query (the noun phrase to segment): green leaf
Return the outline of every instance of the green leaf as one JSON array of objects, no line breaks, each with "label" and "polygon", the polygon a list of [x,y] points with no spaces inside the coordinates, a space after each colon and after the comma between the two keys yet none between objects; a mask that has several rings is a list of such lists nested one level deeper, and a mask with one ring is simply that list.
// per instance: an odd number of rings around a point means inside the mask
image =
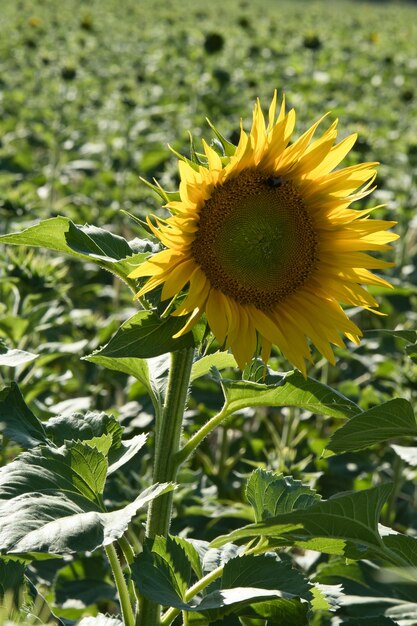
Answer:
[{"label": "green leaf", "polygon": [[[103,494],[106,479],[108,464],[105,454],[96,447],[91,447],[88,443],[82,442],[67,442],[67,448],[70,452],[70,464],[72,475],[72,481],[74,486],[77,490],[88,498],[93,501],[99,496]],[[108,437],[106,434],[101,437]]]},{"label": "green leaf", "polygon": [[61,252],[92,261],[115,274],[124,280],[134,289],[135,281],[128,278],[128,274],[139,264],[143,262],[152,250],[152,243],[145,241],[135,241],[131,246],[122,238],[109,232],[90,226],[78,226],[65,217],[60,216],[45,220],[20,232],[8,234],[0,236],[0,243],[41,247]]},{"label": "green leaf", "polygon": [[109,453],[109,462],[108,475],[118,470],[136,455],[146,443],[147,435],[145,434],[139,434],[128,440],[122,440],[119,447],[116,449],[111,449]]},{"label": "green leaf", "polygon": [[219,588],[209,592],[194,609],[200,613],[206,614],[212,619],[217,619],[232,612],[241,615],[260,615],[268,617],[290,618],[289,623],[304,624],[308,604],[300,604],[299,597],[309,600],[312,596],[310,589],[310,585],[299,571],[295,570],[288,561],[281,561],[274,555],[264,555],[258,556],[246,555],[231,559],[225,565],[220,581]]},{"label": "green leaf", "polygon": [[68,230],[65,234],[65,239],[68,246],[75,252],[84,256],[88,256],[112,262],[130,256],[133,252],[128,243],[124,238],[97,227],[90,225],[86,225],[82,227],[75,226],[70,220]]},{"label": "green leaf", "polygon": [[182,610],[202,612],[209,612],[211,617],[224,615],[234,607],[246,605],[263,598],[280,598],[283,592],[292,597],[312,598],[309,584],[300,572],[293,569],[287,561],[280,561],[274,556],[247,556],[232,558],[224,566],[219,589],[210,592],[200,600],[195,599],[187,602],[185,598],[191,575],[191,563],[185,551],[174,538],[164,539],[160,537],[145,543],[144,550],[136,559],[132,569],[133,577],[141,594],[150,600]]},{"label": "green leaf", "polygon": [[22,350],[14,349],[9,349],[0,338],[0,366],[17,367],[25,363],[27,363],[37,358],[38,355],[28,352]]},{"label": "green leaf", "polygon": [[173,351],[194,346],[192,332],[177,339],[171,338],[184,326],[184,320],[179,318],[171,317],[164,319],[160,319],[153,313],[149,311],[139,311],[123,324],[110,341],[102,348],[87,357],[88,361],[98,356],[119,359],[131,358],[138,359],[145,359],[158,356]]},{"label": "green leaf", "polygon": [[85,442],[90,446],[97,446],[108,458],[109,466],[107,474],[111,474],[119,469],[136,455],[146,442],[146,434],[141,434],[126,440],[121,439],[123,429],[115,418],[102,412],[88,411],[84,414],[78,413],[50,418],[44,425],[46,436],[57,445],[62,445],[67,441],[78,439]]},{"label": "green leaf", "polygon": [[281,537],[289,543],[299,540],[304,541],[316,537],[339,539],[376,548],[381,550],[382,542],[377,529],[377,525],[381,509],[391,492],[393,486],[389,484],[384,484],[377,487],[357,492],[348,492],[317,503],[304,510],[296,510],[289,513],[280,514],[272,518],[245,527],[232,532],[228,535],[215,539],[211,545],[216,548],[227,542],[263,536],[268,537]]},{"label": "green leaf", "polygon": [[417,424],[411,404],[405,399],[398,398],[372,408],[353,417],[343,426],[333,434],[328,445],[328,449],[335,453],[342,453],[366,448],[375,444],[388,441],[403,436],[417,436]]},{"label": "green leaf", "polygon": [[89,510],[93,507],[98,495],[102,493],[100,486],[104,484],[107,467],[107,462],[103,454],[96,449],[81,442],[68,442],[68,444],[59,448],[55,448],[45,445],[40,446],[30,451],[22,453],[17,459],[0,469],[0,500],[10,500],[35,491],[53,495],[63,491],[80,505]]},{"label": "green leaf", "polygon": [[335,585],[327,585],[316,583],[311,590],[314,599],[311,602],[311,607],[314,612],[321,611],[331,611],[340,605],[340,599],[343,595],[343,587],[341,584]]},{"label": "green leaf", "polygon": [[[296,598],[275,598],[270,600],[257,602],[246,607],[237,610],[236,612],[240,615],[249,617],[254,616],[269,620],[265,624],[272,626],[284,624],[294,626],[307,626],[308,622],[308,613],[309,605],[306,603],[302,603]],[[265,622],[261,622],[263,625]]]},{"label": "green leaf", "polygon": [[12,383],[10,387],[7,387],[0,391],[0,424],[2,432],[8,437],[25,448],[29,448],[45,441],[46,437],[44,427],[27,406],[16,383]]},{"label": "green leaf", "polygon": [[310,378],[305,379],[299,372],[292,372],[283,376],[279,383],[271,385],[242,381],[221,380],[225,397],[227,414],[252,406],[290,406],[299,407],[312,412],[338,418],[343,417],[351,417],[360,412],[360,408],[350,400],[331,388]]},{"label": "green leaf", "polygon": [[50,418],[44,425],[47,437],[57,445],[62,445],[68,440],[79,440],[84,441],[105,435],[111,435],[113,446],[117,448],[120,444],[123,429],[115,418],[103,412],[88,411],[85,413],[77,413]]},{"label": "green leaf", "polygon": [[169,359],[165,354],[153,359],[146,359],[131,357],[126,358],[120,357],[115,358],[104,356],[99,351],[82,358],[101,366],[113,370],[122,372],[132,376],[139,380],[145,387],[149,394],[156,412],[160,411],[163,404],[165,386],[169,364]]},{"label": "green leaf", "polygon": [[371,329],[366,331],[365,332],[365,336],[372,334],[384,335],[393,336],[404,340],[410,343],[417,343],[417,331],[411,330],[404,330],[398,329],[400,330],[382,329]]},{"label": "green leaf", "polygon": [[190,607],[184,600],[186,591],[189,585],[191,577],[191,563],[185,550],[175,537],[156,537],[155,539],[145,541],[143,552],[137,556],[132,566],[132,576],[141,594],[152,601],[180,609],[186,609]]},{"label": "green leaf", "polygon": [[[203,578],[203,570],[200,555],[195,546],[194,543],[183,537],[175,536],[175,540],[178,544],[183,549],[186,554],[188,560],[197,578]],[[208,546],[208,542],[206,545]]]},{"label": "green leaf", "polygon": [[112,439],[111,435],[104,434],[99,437],[95,437],[91,439],[85,440],[84,443],[88,446],[96,449],[106,457],[107,457],[111,448],[112,444]]},{"label": "green leaf", "polygon": [[212,367],[215,367],[219,371],[226,368],[234,368],[238,366],[233,355],[227,352],[218,351],[216,352],[205,356],[195,361],[192,367],[191,376],[191,382],[209,373]]},{"label": "green leaf", "polygon": [[[172,485],[162,484],[153,486],[147,489],[128,505],[118,510],[110,512],[101,512],[85,499],[78,497],[72,493],[57,491],[50,493],[29,492],[7,500],[0,501],[0,549],[6,552],[22,554],[37,554],[41,553],[62,554],[84,551],[93,551],[99,547],[112,543],[123,535],[134,515],[154,498],[172,489]],[[13,516],[9,515],[12,508]]]},{"label": "green leaf", "polygon": [[281,513],[286,513],[298,509],[306,509],[319,500],[320,496],[313,490],[307,486],[302,485],[301,481],[294,480],[291,476],[285,476],[261,469],[257,469],[251,475],[248,481],[246,489],[246,495],[255,512],[255,518],[257,522],[263,520],[273,517]]},{"label": "green leaf", "polygon": [[268,590],[278,590],[293,596],[301,597],[307,600],[312,599],[311,586],[304,577],[299,570],[293,569],[291,565],[288,561],[281,561],[274,555],[262,555],[258,556],[248,555],[243,555],[230,560],[225,564],[221,580],[220,589],[232,589],[238,587],[263,589]]},{"label": "green leaf", "polygon": [[[416,569],[417,565],[417,538],[409,535],[398,534],[389,534],[383,537],[383,542],[385,547],[399,557],[402,561],[401,566],[411,566]],[[417,582],[417,572],[415,569],[413,577]]]}]

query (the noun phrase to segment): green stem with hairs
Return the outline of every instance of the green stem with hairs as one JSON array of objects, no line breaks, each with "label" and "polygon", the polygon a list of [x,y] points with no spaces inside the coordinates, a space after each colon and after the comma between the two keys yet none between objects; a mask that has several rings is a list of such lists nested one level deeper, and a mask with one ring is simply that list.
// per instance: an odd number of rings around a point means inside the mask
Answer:
[{"label": "green stem with hairs", "polygon": [[124,626],[135,626],[135,620],[130,599],[128,588],[123,573],[120,562],[118,558],[116,550],[113,544],[110,544],[104,547],[113,573],[119,597],[123,620]]},{"label": "green stem with hairs", "polygon": [[[171,353],[171,364],[165,402],[160,422],[157,426],[153,479],[153,483],[175,482],[179,464],[176,457],[179,447],[181,433],[194,353],[194,349],[188,348]],[[148,510],[147,531],[147,536],[152,538],[158,535],[167,536],[171,518],[173,493],[169,492],[157,498],[151,502]],[[160,622],[160,608],[158,604],[142,598],[140,605],[139,618],[138,622],[139,626],[158,626]]]}]

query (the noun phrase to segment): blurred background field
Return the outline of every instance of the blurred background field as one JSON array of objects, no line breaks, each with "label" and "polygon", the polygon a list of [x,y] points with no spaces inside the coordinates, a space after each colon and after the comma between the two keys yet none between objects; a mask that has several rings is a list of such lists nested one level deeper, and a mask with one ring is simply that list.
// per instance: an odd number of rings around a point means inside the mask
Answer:
[{"label": "blurred background field", "polygon": [[[178,188],[177,160],[166,145],[188,155],[190,130],[198,146],[199,137],[212,137],[206,117],[231,141],[237,141],[240,119],[249,128],[253,103],[258,96],[267,109],[274,90],[286,94],[287,106],[297,109],[296,136],[330,110],[323,126],[340,117],[340,139],[356,131],[360,137],[344,164],[379,160],[378,190],[356,207],[383,205],[374,215],[395,221],[401,238],[387,256],[397,264],[389,271],[392,291],[374,289],[386,318],[352,310],[351,315],[366,332],[360,347],[337,348],[338,364],[333,368],[317,357],[308,374],[339,389],[365,409],[398,396],[414,401],[417,395],[417,364],[404,353],[404,342],[379,329],[415,330],[417,314],[417,3],[393,2],[233,0],[134,1],[18,0],[0,3],[0,234],[18,231],[41,220],[63,214],[78,224],[90,223],[130,239],[144,234],[129,214],[142,218],[150,211],[163,211],[157,198],[138,178],[157,179],[167,190]],[[102,369],[79,358],[106,343],[118,328],[136,310],[130,293],[112,276],[93,265],[38,249],[0,246],[0,339],[8,346],[39,355],[16,369],[2,368],[0,382],[16,379],[29,406],[42,418],[88,410],[108,410],[117,416],[129,434],[151,429],[152,408],[143,385],[121,373]],[[238,523],[227,516],[229,503],[242,503],[244,478],[253,467],[264,465],[308,481],[325,497],[342,490],[368,488],[379,478],[396,480],[397,493],[384,513],[384,522],[417,533],[415,465],[403,463],[389,446],[325,459],[319,455],[339,421],[312,417],[306,410],[243,411],[229,427],[207,440],[181,479],[183,485],[176,495],[177,514],[174,531],[185,527],[191,535],[209,539]],[[194,383],[186,427],[191,432],[207,420],[222,399],[215,381],[205,378]],[[131,472],[115,478],[108,502],[127,501],[150,476],[139,477],[137,461]],[[84,609],[61,587],[55,599],[63,616],[76,620]],[[18,448],[9,442],[1,449],[2,463],[14,457]],[[271,362],[275,369],[286,370],[289,365],[276,354]],[[107,591],[104,608],[114,607],[114,591]],[[70,599],[78,608],[62,608]],[[216,520],[207,525],[208,512]]]}]

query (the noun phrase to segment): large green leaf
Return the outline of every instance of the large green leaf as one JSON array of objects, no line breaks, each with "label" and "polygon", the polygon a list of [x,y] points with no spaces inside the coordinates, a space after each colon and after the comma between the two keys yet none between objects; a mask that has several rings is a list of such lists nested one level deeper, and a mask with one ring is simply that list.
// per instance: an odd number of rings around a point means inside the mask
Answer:
[{"label": "large green leaf", "polygon": [[305,379],[299,372],[290,372],[282,377],[278,383],[270,385],[241,381],[221,380],[226,402],[225,407],[228,414],[252,406],[288,406],[299,407],[312,412],[338,418],[343,417],[352,417],[362,410],[353,402],[328,386],[310,378]]},{"label": "large green leaf", "polygon": [[295,597],[312,598],[309,584],[300,572],[292,568],[288,561],[281,561],[272,555],[234,557],[226,563],[214,590],[208,589],[201,599],[194,598],[187,601],[186,591],[191,578],[191,562],[182,548],[175,539],[158,538],[145,545],[144,551],[137,557],[132,568],[132,573],[141,594],[155,602],[182,610],[194,611],[206,613],[214,620],[236,608],[269,598],[281,598],[284,592],[288,598]]},{"label": "large green leaf", "polygon": [[340,453],[367,448],[372,445],[405,436],[417,436],[417,425],[412,406],[407,400],[398,398],[372,408],[353,417],[333,434],[328,445],[328,449],[336,453]]},{"label": "large green leaf", "polygon": [[209,616],[210,620],[215,620],[232,612],[241,615],[258,615],[278,619],[284,623],[304,624],[308,605],[300,603],[299,598],[312,599],[310,585],[299,571],[292,568],[290,562],[279,560],[274,554],[255,556],[249,555],[233,558],[226,563],[216,589],[209,590],[194,610]]},{"label": "large green leaf", "polygon": [[[21,454],[17,459],[0,469],[0,551],[17,553],[61,553],[90,550],[115,541],[125,532],[129,522],[136,512],[155,497],[171,489],[171,485],[157,485],[146,490],[127,506],[117,511],[107,512],[101,500],[105,482],[108,462],[105,454],[87,442],[71,441],[59,448],[43,445]],[[109,435],[102,435],[105,440]]]},{"label": "large green leaf", "polygon": [[3,433],[24,447],[28,448],[44,442],[46,438],[45,431],[42,424],[28,408],[16,383],[12,383],[10,387],[6,387],[0,391],[0,426]]},{"label": "large green leaf", "polygon": [[91,261],[115,274],[124,280],[134,289],[135,282],[127,276],[134,267],[143,262],[152,250],[152,244],[147,241],[134,241],[131,245],[121,237],[104,230],[91,226],[78,226],[65,217],[60,216],[45,220],[20,232],[8,234],[0,236],[0,243],[41,247],[61,252]]},{"label": "large green leaf", "polygon": [[[126,440],[121,440],[123,429],[114,417],[102,412],[87,411],[85,414],[79,413],[54,417],[43,424],[33,415],[25,403],[16,384],[12,384],[11,388],[0,393],[0,418],[6,426],[4,432],[26,448],[31,447],[39,443],[48,443],[52,442],[59,446],[70,440],[77,440],[88,441],[90,445],[97,445],[97,441],[106,434],[110,439],[110,443],[106,450],[109,463],[108,474],[112,473],[120,468],[137,454],[146,442],[146,435],[142,434]],[[1,400],[3,392],[5,396],[4,401]]]},{"label": "large green leaf", "polygon": [[376,548],[382,550],[382,540],[377,530],[377,526],[381,508],[391,492],[392,488],[391,484],[384,484],[377,487],[357,492],[348,492],[320,502],[307,508],[281,514],[258,523],[250,525],[232,532],[228,535],[218,538],[212,542],[212,547],[220,546],[227,542],[263,536],[268,537],[281,537],[289,543],[299,540],[306,540],[317,537],[322,538],[339,539]]},{"label": "large green leaf", "polygon": [[82,227],[77,227],[70,220],[68,230],[65,234],[65,239],[68,246],[74,251],[79,254],[98,258],[107,261],[112,261],[121,259],[132,255],[132,250],[128,243],[124,238],[92,225],[86,225]]},{"label": "large green leaf", "polygon": [[[124,534],[131,520],[138,511],[156,497],[172,489],[171,485],[162,484],[153,486],[147,489],[128,505],[118,510],[110,512],[101,512],[93,510],[86,511],[85,503],[71,494],[58,493],[46,495],[35,491],[18,496],[10,500],[0,501],[0,550],[11,553],[26,554],[42,553],[61,554],[83,551],[91,551],[114,542]],[[9,515],[13,509],[13,516]]]},{"label": "large green leaf", "polygon": [[251,475],[248,481],[246,491],[246,495],[255,512],[255,518],[257,522],[263,520],[273,517],[281,513],[286,513],[298,509],[306,509],[319,500],[320,496],[313,490],[310,487],[302,485],[301,481],[294,480],[291,476],[286,476],[274,474],[273,472],[257,469]]},{"label": "large green leaf", "polygon": [[[193,334],[189,333],[177,339],[172,338],[184,325],[184,319],[172,317],[161,319],[151,311],[139,311],[123,324],[110,341],[102,348],[87,357],[89,361],[98,356],[116,359],[145,359],[158,356],[173,351],[194,346]],[[142,376],[142,364],[133,363],[132,368],[138,366],[140,370],[140,376]]]},{"label": "large green leaf", "polygon": [[68,442],[59,448],[43,445],[22,454],[12,462],[0,469],[0,500],[5,501],[37,491],[45,495],[55,495],[61,491],[87,510],[95,509],[94,502],[99,506],[101,500],[96,497],[102,495],[107,469],[107,461],[104,455],[96,449],[82,442]]}]

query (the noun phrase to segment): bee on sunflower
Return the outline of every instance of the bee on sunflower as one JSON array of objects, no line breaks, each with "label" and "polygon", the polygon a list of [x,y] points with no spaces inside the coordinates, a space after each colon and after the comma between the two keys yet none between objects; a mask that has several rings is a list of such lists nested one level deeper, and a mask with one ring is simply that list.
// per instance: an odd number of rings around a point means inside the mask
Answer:
[{"label": "bee on sunflower", "polygon": [[312,361],[311,344],[333,365],[335,360],[331,345],[344,346],[343,336],[358,344],[362,333],[342,308],[342,304],[373,310],[379,305],[364,285],[391,285],[369,270],[388,268],[392,263],[372,257],[366,252],[389,250],[397,235],[388,231],[396,222],[368,218],[374,209],[354,210],[350,205],[373,191],[377,163],[369,162],[334,170],[353,147],[357,136],[353,134],[336,144],[337,120],[318,138],[312,140],[323,117],[290,145],[295,123],[294,109],[286,113],[284,97],[277,116],[277,95],[275,91],[266,123],[259,100],[255,104],[250,134],[241,129],[238,145],[226,144],[226,154],[222,157],[203,140],[206,163],[197,165],[187,160],[179,160],[180,183],[179,200],[167,202],[171,215],[167,220],[147,218],[150,228],[165,247],[130,273],[131,278],[150,277],[138,293],[138,298],[162,284],[162,300],[172,299],[184,290],[187,295],[173,312],[173,316],[187,316],[179,335],[188,332],[204,314],[211,331],[221,345],[231,350],[242,369],[260,348],[265,363],[269,358],[272,346],[276,345],[286,359],[306,375],[306,361]]}]

